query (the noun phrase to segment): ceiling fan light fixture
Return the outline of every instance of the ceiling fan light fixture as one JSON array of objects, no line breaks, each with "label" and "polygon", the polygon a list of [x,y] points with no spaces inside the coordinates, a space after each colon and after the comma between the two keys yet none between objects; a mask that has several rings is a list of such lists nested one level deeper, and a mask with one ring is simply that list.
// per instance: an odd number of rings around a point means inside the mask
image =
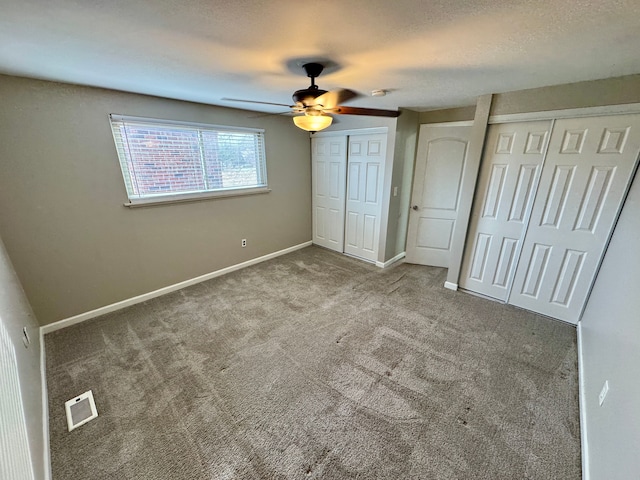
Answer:
[{"label": "ceiling fan light fixture", "polygon": [[328,127],[332,124],[332,117],[327,115],[308,115],[306,114],[293,117],[294,124],[299,128],[308,131],[312,132],[316,132],[324,129]]}]

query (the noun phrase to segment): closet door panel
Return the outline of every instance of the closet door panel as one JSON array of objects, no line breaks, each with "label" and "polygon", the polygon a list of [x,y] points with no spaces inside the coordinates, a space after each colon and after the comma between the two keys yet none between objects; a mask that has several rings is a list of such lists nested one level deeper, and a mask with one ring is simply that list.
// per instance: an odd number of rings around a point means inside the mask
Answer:
[{"label": "closet door panel", "polygon": [[640,153],[640,114],[558,120],[555,124],[517,270],[509,303],[572,323],[577,323],[585,303]]},{"label": "closet door panel", "polygon": [[312,229],[313,243],[342,253],[344,249],[345,206],[347,142],[346,137],[335,136],[337,137],[316,137],[312,139]]},{"label": "closet door panel", "polygon": [[476,193],[460,279],[460,287],[506,302],[512,281],[534,196],[549,136],[551,121],[491,125],[489,129]]},{"label": "closet door panel", "polygon": [[346,222],[347,240],[344,246],[344,252],[371,261],[377,260],[380,231],[380,219],[381,215],[383,180],[386,150],[386,134],[374,134],[372,135],[356,135],[349,137],[348,174],[346,201]]}]

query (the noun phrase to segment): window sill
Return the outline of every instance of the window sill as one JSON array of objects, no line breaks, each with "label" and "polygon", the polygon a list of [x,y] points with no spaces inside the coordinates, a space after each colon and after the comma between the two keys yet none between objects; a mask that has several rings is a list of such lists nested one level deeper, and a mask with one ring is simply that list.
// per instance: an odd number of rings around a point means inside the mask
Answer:
[{"label": "window sill", "polygon": [[128,203],[124,203],[125,207],[133,208],[163,205],[199,201],[222,198],[261,194],[269,193],[272,190],[267,187],[258,187],[254,188],[232,189],[213,192],[206,192],[183,194],[175,194],[159,195],[156,197],[152,197],[136,199],[130,199]]}]

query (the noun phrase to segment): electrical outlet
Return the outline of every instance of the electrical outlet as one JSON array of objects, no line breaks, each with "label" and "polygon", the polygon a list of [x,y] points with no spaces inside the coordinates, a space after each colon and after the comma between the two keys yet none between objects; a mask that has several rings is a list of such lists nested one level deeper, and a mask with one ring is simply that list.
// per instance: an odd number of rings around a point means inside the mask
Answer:
[{"label": "electrical outlet", "polygon": [[241,241],[241,245],[243,248],[247,246],[247,241],[246,239],[242,239]]},{"label": "electrical outlet", "polygon": [[398,194],[398,188],[396,185],[393,189],[393,195],[395,198]]},{"label": "electrical outlet", "polygon": [[605,399],[607,395],[609,388],[608,379],[604,384],[602,388],[598,397],[599,405],[602,406]]},{"label": "electrical outlet", "polygon": [[28,348],[30,344],[30,340],[26,327],[23,327],[23,335],[22,340],[25,347]]}]

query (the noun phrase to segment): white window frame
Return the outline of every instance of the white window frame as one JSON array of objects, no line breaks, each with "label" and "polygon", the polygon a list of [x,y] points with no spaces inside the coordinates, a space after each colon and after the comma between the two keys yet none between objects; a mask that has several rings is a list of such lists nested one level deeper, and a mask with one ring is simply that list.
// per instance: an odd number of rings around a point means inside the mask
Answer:
[{"label": "white window frame", "polygon": [[[110,114],[109,118],[123,179],[128,197],[127,207],[133,207],[168,203],[187,202],[221,197],[238,196],[267,193],[271,191],[268,187],[266,161],[264,130],[260,129],[199,123],[142,117],[129,116],[117,114]],[[155,127],[165,127],[169,130],[213,131],[227,133],[250,133],[256,135],[256,154],[258,158],[257,184],[249,186],[221,188],[214,188],[190,191],[170,192],[136,195],[133,189],[133,184],[131,178],[132,173],[128,168],[127,141],[120,132],[119,128],[121,124]],[[199,143],[200,151],[203,152],[202,139]]]}]

